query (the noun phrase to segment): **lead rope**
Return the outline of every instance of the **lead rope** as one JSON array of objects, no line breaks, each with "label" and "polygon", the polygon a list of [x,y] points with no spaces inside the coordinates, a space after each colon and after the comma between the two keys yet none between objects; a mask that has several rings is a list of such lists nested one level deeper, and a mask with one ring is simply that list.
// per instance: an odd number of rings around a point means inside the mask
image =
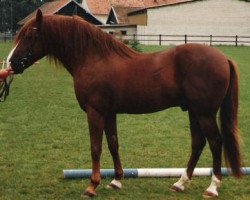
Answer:
[{"label": "lead rope", "polygon": [[[8,77],[1,82],[0,83],[0,102],[4,102],[9,94],[10,89],[10,85],[12,82],[14,77],[13,75],[9,75]],[[3,60],[2,67],[3,70],[7,65],[8,64],[4,61],[6,60]]]}]

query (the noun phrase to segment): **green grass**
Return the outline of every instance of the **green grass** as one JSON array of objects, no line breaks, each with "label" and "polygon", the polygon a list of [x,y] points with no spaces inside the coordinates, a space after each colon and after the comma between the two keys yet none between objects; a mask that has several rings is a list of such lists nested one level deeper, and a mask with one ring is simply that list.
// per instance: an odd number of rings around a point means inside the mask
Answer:
[{"label": "green grass", "polygon": [[[7,102],[0,103],[0,200],[17,200],[72,199],[81,199],[81,193],[87,186],[90,180],[63,180],[62,175],[62,169],[79,168],[91,168],[90,150],[88,130],[85,113],[80,110],[74,94],[72,78],[65,70],[56,68],[43,58],[39,64],[31,67],[22,75],[15,76]],[[190,138],[188,117],[186,112],[182,112],[179,108],[173,108],[165,111],[147,115],[118,115],[118,126],[121,158],[124,168],[177,167],[185,167],[190,153]],[[97,189],[98,195],[97,199],[191,199],[202,199],[201,195],[210,183],[210,177],[194,178],[188,189],[182,194],[173,194],[168,189],[178,178],[127,179],[123,181],[123,189],[119,191],[110,191],[105,189],[105,185],[109,183],[111,179],[105,179]],[[242,138],[242,149],[246,166],[250,166],[250,139],[249,135],[250,117],[250,67],[249,63],[250,47],[226,47],[217,47],[238,63],[240,71],[240,108],[239,119]],[[250,177],[245,177],[241,180],[237,180],[231,177],[224,177],[220,192],[220,199],[238,199],[245,200],[250,199]],[[104,142],[101,163],[102,168],[112,168],[113,164],[107,147],[106,140]],[[208,147],[206,147],[199,162],[197,167],[211,167],[212,160]],[[11,47],[11,43],[0,43],[0,59],[6,57]],[[152,46],[148,47],[142,46],[143,50],[148,52],[165,49],[169,47]]]}]

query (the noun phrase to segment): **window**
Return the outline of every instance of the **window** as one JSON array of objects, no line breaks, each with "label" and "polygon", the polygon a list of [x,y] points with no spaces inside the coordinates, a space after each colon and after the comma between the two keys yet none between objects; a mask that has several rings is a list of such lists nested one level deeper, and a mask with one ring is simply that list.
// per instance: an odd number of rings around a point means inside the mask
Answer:
[{"label": "window", "polygon": [[121,30],[121,34],[123,35],[127,35],[127,31],[123,30]]}]

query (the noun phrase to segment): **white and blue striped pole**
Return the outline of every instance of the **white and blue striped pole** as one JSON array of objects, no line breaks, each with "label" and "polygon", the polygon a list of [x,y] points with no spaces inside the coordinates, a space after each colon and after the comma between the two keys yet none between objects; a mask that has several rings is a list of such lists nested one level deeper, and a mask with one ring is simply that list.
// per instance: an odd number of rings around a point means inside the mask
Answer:
[{"label": "white and blue striped pole", "polygon": [[[142,168],[138,169],[124,169],[124,178],[137,178],[156,177],[180,177],[183,172],[186,168]],[[68,170],[63,170],[63,174],[65,179],[79,179],[90,178],[92,173],[92,169],[72,169]],[[210,168],[195,168],[193,175],[194,176],[211,176],[214,169]],[[113,178],[114,176],[114,169],[101,169],[100,171],[102,179],[103,178]],[[246,168],[241,168],[243,174],[246,175],[250,175],[250,167],[244,167]],[[230,169],[224,168],[222,168],[222,176],[226,176],[230,174]]]}]

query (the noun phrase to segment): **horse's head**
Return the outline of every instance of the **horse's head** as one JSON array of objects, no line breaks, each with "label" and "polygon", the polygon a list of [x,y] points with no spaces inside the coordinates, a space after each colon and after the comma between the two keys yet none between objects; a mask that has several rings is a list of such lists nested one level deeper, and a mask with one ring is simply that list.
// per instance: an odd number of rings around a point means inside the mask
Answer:
[{"label": "horse's head", "polygon": [[43,17],[43,13],[39,10],[38,9],[36,16],[37,17],[26,24],[25,24],[17,36],[16,42],[16,46],[13,48],[8,57],[7,61],[9,66],[15,74],[21,73],[35,62],[45,56],[45,54],[41,32]]}]

